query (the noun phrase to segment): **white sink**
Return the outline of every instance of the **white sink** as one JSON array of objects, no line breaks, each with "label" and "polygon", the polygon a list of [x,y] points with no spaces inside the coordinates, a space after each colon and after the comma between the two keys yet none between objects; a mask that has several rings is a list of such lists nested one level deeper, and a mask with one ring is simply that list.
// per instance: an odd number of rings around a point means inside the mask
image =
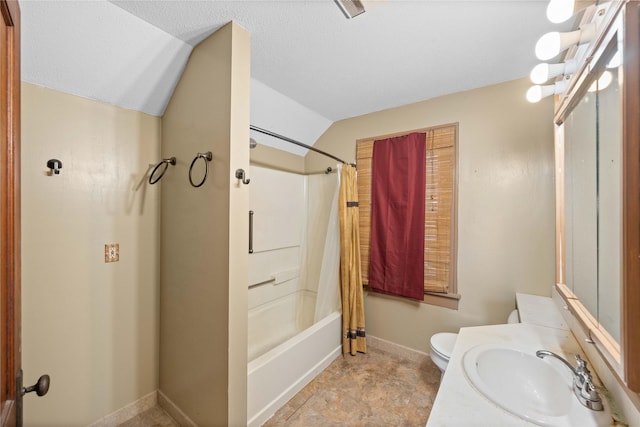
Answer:
[{"label": "white sink", "polygon": [[[535,356],[535,352],[529,352],[494,344],[486,344],[471,348],[463,356],[463,370],[468,380],[475,389],[499,407],[523,419],[541,426],[569,426],[594,427],[610,425],[611,419],[606,401],[604,411],[593,411],[580,404],[573,393],[570,371],[564,366],[553,366],[548,359],[543,360]],[[559,373],[560,368],[566,370],[566,375]]]}]

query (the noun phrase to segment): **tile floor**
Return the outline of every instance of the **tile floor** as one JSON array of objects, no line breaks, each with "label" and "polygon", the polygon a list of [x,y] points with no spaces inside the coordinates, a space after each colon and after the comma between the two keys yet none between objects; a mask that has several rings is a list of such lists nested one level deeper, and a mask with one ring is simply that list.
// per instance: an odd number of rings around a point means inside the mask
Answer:
[{"label": "tile floor", "polygon": [[441,373],[428,357],[409,358],[375,348],[369,347],[367,354],[363,355],[338,357],[333,363],[287,403],[269,420],[265,423],[263,427],[284,426],[324,426],[425,426],[438,389]]},{"label": "tile floor", "polygon": [[158,405],[150,409],[123,423],[118,425],[118,427],[179,427],[177,423],[161,408]]},{"label": "tile floor", "polygon": [[[424,427],[436,396],[440,379],[440,372],[428,357],[408,357],[369,346],[368,353],[355,356],[340,356],[327,368],[280,409],[265,423],[264,427],[286,426],[299,427],[365,426],[369,427],[386,426],[409,426]],[[118,426],[122,427],[178,427],[177,423],[159,407],[157,406]]]}]

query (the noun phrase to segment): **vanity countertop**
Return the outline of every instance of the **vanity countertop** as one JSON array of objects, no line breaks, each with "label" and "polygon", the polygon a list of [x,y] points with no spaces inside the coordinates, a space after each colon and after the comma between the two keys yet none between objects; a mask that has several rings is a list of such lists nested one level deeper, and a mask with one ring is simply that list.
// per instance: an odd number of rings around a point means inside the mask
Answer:
[{"label": "vanity countertop", "polygon": [[569,327],[557,309],[555,303],[552,298],[520,293],[516,293],[516,300],[520,321],[524,323],[532,324],[554,328],[568,330]]},{"label": "vanity countertop", "polygon": [[[525,323],[461,328],[458,338],[427,423],[427,427],[462,426],[530,426],[535,425],[509,413],[492,403],[472,387],[466,378],[462,366],[462,359],[467,350],[477,345],[489,343],[514,345],[523,350],[529,350],[533,353],[541,349],[551,350],[571,361],[577,353],[584,355],[570,331]],[[567,380],[570,384],[571,373],[567,370]]]}]

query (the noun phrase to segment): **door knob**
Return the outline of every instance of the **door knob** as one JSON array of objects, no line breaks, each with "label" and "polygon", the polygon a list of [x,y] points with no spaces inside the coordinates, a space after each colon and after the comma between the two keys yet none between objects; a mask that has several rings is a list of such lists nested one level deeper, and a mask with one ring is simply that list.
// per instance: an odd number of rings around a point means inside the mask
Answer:
[{"label": "door knob", "polygon": [[29,387],[22,387],[22,395],[31,392],[35,391],[38,396],[42,396],[46,395],[49,389],[50,383],[50,376],[45,374],[40,377],[36,384]]}]

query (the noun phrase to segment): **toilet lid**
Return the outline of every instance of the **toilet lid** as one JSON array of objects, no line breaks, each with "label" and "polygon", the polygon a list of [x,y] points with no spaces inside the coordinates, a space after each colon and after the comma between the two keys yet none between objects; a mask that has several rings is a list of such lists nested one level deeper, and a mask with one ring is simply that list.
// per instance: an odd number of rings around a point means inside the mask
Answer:
[{"label": "toilet lid", "polygon": [[454,333],[437,333],[432,336],[430,340],[431,347],[437,352],[443,356],[450,358],[457,338],[458,334]]}]

